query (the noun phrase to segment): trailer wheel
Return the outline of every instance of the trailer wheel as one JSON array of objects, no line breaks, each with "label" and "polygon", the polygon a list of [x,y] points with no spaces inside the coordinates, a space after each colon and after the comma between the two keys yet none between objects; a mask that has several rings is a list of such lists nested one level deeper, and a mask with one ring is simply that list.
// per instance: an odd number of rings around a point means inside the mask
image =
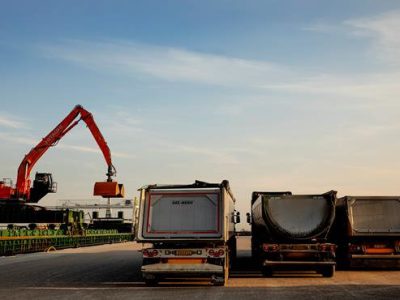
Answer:
[{"label": "trailer wheel", "polygon": [[323,277],[327,277],[329,278],[334,276],[335,272],[335,265],[332,265],[324,267],[321,271],[321,273]]},{"label": "trailer wheel", "polygon": [[149,286],[157,286],[158,282],[158,279],[156,278],[153,278],[149,279],[144,279],[146,285]]},{"label": "trailer wheel", "polygon": [[266,266],[262,268],[262,273],[264,277],[272,277],[273,275],[273,271],[272,267],[268,267]]},{"label": "trailer wheel", "polygon": [[211,283],[215,286],[224,286],[225,283],[224,278],[223,276],[213,275],[211,277]]}]

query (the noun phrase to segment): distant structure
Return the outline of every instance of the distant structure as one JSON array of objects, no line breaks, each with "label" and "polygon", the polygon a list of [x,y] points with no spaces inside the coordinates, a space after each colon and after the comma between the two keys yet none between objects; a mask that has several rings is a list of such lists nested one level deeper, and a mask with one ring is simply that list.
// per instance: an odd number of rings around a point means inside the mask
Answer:
[{"label": "distant structure", "polygon": [[92,223],[96,219],[122,219],[126,223],[134,223],[135,217],[135,208],[138,204],[136,197],[134,200],[130,199],[113,199],[111,204],[108,199],[94,200],[84,199],[70,200],[62,199],[64,200],[59,200],[60,204],[54,207],[46,207],[53,209],[63,209],[80,210],[84,211],[84,223]]}]

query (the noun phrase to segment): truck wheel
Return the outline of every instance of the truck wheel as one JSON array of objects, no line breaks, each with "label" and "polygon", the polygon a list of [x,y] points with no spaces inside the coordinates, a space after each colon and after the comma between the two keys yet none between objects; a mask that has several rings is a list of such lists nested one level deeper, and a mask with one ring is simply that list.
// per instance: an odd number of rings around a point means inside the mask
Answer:
[{"label": "truck wheel", "polygon": [[321,271],[322,276],[325,277],[329,277],[329,278],[334,276],[335,272],[335,265],[332,265],[324,267]]},{"label": "truck wheel", "polygon": [[146,279],[144,280],[146,285],[149,286],[156,286],[158,284],[158,280],[157,278],[153,278],[151,279]]},{"label": "truck wheel", "polygon": [[213,275],[212,277],[211,275],[211,283],[215,286],[224,286],[225,282],[224,277],[222,276]]},{"label": "truck wheel", "polygon": [[273,269],[270,267],[263,267],[262,269],[262,273],[264,277],[272,277],[273,275]]}]

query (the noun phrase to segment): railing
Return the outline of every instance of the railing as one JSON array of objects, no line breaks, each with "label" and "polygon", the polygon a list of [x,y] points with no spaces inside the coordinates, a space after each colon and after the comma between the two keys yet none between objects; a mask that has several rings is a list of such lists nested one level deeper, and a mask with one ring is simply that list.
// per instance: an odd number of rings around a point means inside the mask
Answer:
[{"label": "railing", "polygon": [[79,247],[98,245],[104,244],[125,242],[133,240],[133,233],[119,233],[115,230],[86,230],[80,235],[65,235],[62,230],[0,230],[0,256],[46,251],[53,249],[61,249]]}]

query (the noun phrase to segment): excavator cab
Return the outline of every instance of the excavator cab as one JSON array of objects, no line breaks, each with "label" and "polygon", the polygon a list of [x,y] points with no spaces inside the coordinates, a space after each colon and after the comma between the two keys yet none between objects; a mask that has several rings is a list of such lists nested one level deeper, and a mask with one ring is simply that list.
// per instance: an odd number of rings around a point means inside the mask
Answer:
[{"label": "excavator cab", "polygon": [[53,181],[51,173],[36,173],[32,188],[30,190],[30,202],[35,203],[36,203],[46,195],[49,193],[55,193],[57,190],[57,183]]},{"label": "excavator cab", "polygon": [[104,182],[96,182],[94,186],[94,190],[93,195],[96,196],[101,196],[104,198],[123,198],[125,195],[124,185],[113,181],[108,181]]}]

